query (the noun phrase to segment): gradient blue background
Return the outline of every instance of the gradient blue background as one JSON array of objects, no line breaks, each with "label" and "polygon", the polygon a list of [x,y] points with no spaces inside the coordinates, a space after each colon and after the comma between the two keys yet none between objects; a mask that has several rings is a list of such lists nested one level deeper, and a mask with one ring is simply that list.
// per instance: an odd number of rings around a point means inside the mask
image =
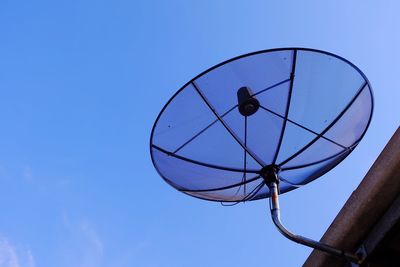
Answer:
[{"label": "gradient blue background", "polygon": [[0,267],[84,267],[99,266],[122,267],[285,266],[301,266],[311,250],[284,239],[276,230],[269,217],[266,200],[229,207],[188,197],[172,189],[158,176],[151,163],[148,144],[152,125],[159,111],[172,94],[187,81],[214,64],[244,53],[271,48],[293,46],[317,48],[335,53],[348,59],[365,72],[373,87],[375,98],[375,113],[369,130],[360,145],[343,163],[314,183],[282,196],[283,219],[289,228],[298,233],[315,239],[319,239],[351,193],[357,186],[400,123],[399,87],[400,37],[398,30],[400,23],[398,1],[199,1],[160,1],[90,0],[34,1],[2,0],[0,7]]}]

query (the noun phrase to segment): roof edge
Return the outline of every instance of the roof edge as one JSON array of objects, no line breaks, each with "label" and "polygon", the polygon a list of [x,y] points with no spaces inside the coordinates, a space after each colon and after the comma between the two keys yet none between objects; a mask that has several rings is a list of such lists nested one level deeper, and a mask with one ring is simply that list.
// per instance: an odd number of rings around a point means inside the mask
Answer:
[{"label": "roof edge", "polygon": [[[400,128],[398,128],[368,172],[358,187],[351,195],[342,208],[321,239],[322,242],[335,247],[351,251],[355,251],[381,217],[394,201],[400,192]],[[342,266],[346,263],[340,259],[323,252],[315,250],[314,249],[303,265],[305,267],[333,267]]]}]

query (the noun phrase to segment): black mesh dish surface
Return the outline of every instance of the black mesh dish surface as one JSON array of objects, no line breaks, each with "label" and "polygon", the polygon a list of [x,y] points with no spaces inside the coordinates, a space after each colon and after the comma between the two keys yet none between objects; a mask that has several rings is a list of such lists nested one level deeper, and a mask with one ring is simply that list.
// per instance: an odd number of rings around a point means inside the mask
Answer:
[{"label": "black mesh dish surface", "polygon": [[[151,155],[154,166],[166,182],[178,190],[192,196],[208,200],[227,202],[236,202],[254,200],[269,197],[269,191],[259,173],[262,168],[269,165],[279,168],[280,192],[283,193],[302,186],[324,174],[344,159],[359,143],[370,123],[373,107],[373,99],[371,87],[366,77],[358,68],[348,61],[336,55],[322,51],[300,48],[283,48],[256,52],[237,57],[210,68],[187,83],[169,100],[157,118],[152,131],[150,145]],[[243,115],[239,111],[238,90],[244,86],[251,90],[251,98],[256,98],[260,106],[255,113],[250,115]]]}]

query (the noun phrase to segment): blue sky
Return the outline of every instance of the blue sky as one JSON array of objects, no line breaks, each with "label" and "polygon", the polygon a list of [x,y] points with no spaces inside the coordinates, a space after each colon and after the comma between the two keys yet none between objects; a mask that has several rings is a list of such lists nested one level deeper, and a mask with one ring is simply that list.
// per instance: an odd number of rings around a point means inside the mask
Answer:
[{"label": "blue sky", "polygon": [[15,1],[0,1],[0,205],[0,267],[52,267],[132,266],[149,267],[212,266],[249,266],[253,265],[300,266],[311,250],[284,239],[275,229],[269,217],[266,200],[229,207],[188,197],[170,187],[158,176],[151,163],[148,145],[151,127],[160,109],[173,93],[198,73],[219,62],[244,53],[271,48],[293,46],[317,48],[341,55],[356,64],[368,77],[374,90],[375,111],[371,126],[362,142],[350,156],[333,170],[312,184],[282,196],[283,220],[292,231],[318,240],[357,185],[400,123],[400,91],[398,85],[400,54],[399,18],[397,1],[300,1],[127,1],[123,0]]}]

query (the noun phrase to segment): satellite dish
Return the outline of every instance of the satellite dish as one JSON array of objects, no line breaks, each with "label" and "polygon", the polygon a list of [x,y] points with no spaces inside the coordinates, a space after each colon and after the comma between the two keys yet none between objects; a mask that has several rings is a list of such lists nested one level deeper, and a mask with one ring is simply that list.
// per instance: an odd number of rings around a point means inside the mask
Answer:
[{"label": "satellite dish", "polygon": [[280,223],[278,195],[300,187],[323,175],[347,157],[364,136],[372,117],[373,99],[371,87],[365,75],[354,65],[345,59],[334,54],[318,50],[301,48],[283,48],[255,52],[234,58],[212,67],[186,83],[167,103],[158,116],[152,130],[150,145],[152,161],[157,171],[164,180],[179,191],[198,198],[215,201],[236,203],[270,197],[270,204],[273,221],[285,236],[299,243],[316,248],[357,263],[363,260],[360,255],[343,251],[291,233]]}]

